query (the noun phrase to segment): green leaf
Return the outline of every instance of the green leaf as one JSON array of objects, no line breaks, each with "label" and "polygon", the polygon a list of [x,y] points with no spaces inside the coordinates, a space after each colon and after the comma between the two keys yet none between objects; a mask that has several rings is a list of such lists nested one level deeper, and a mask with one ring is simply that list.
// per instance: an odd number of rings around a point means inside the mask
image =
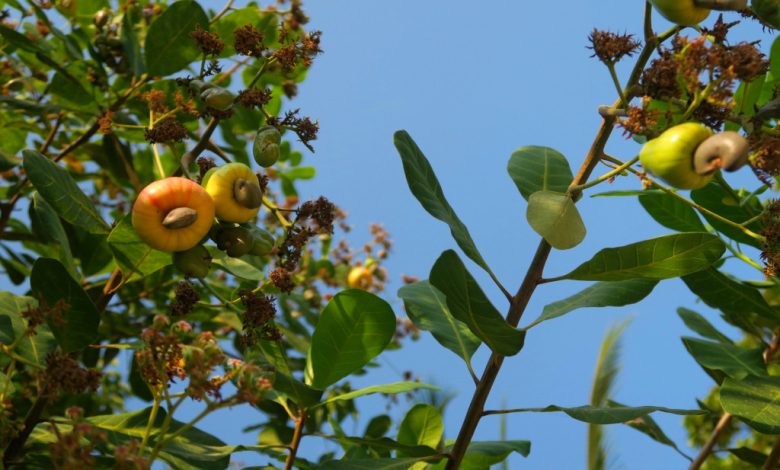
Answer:
[{"label": "green leaf", "polygon": [[26,335],[27,323],[21,313],[38,306],[37,300],[31,297],[20,297],[4,291],[0,291],[0,343],[7,345],[13,344],[17,338],[22,338],[15,349],[16,353],[29,362],[43,367],[47,354],[57,349],[57,343],[48,326],[44,324],[35,327],[36,334],[32,336]]},{"label": "green leaf", "polygon": [[50,241],[58,244],[59,254],[59,261],[64,265],[68,272],[74,280],[79,281],[81,278],[76,268],[67,235],[61,223],[58,215],[50,205],[37,192],[33,194],[31,210],[31,222],[38,233],[39,237],[46,241]]},{"label": "green leaf", "polygon": [[704,232],[705,228],[695,210],[690,206],[668,194],[654,192],[639,195],[638,200],[643,207],[653,219],[663,226],[679,232]]},{"label": "green leaf", "polygon": [[699,272],[683,276],[682,279],[691,291],[698,296],[709,306],[722,311],[727,314],[739,315],[743,314],[754,313],[769,319],[778,319],[778,312],[769,305],[757,289],[730,279],[713,267]]},{"label": "green leaf", "polygon": [[594,307],[617,307],[637,303],[649,295],[657,284],[657,280],[637,278],[619,281],[597,283],[565,299],[546,305],[540,317],[528,326],[528,328],[544,321],[562,316],[576,309]]},{"label": "green leaf", "polygon": [[665,279],[681,276],[702,270],[719,260],[725,249],[725,245],[717,236],[706,233],[685,233],[664,236],[619,247],[602,249],[590,260],[582,264],[573,271],[562,277],[563,279],[606,281],[616,281],[639,278],[654,279]]},{"label": "green leaf", "polygon": [[714,342],[683,336],[682,340],[686,348],[693,358],[705,369],[718,370],[723,372],[730,377],[739,381],[748,375],[766,375],[766,370],[763,359],[762,349],[747,349],[725,343]]},{"label": "green leaf", "polygon": [[239,258],[230,257],[223,251],[219,250],[213,246],[206,246],[212,258],[212,263],[231,274],[240,278],[252,281],[261,281],[265,279],[264,272],[251,264]]},{"label": "green leaf", "polygon": [[361,368],[384,350],[390,342],[395,332],[396,324],[395,316],[389,304],[379,297],[359,289],[349,289],[338,293],[330,300],[322,312],[312,336],[309,364],[312,372],[312,387],[322,390]]},{"label": "green leaf", "polygon": [[376,451],[385,452],[389,455],[389,452],[394,450],[407,456],[414,457],[425,457],[438,454],[436,450],[428,446],[412,445],[406,445],[386,437],[382,438],[371,438],[347,436],[334,436],[320,435],[323,437],[334,439],[343,444],[350,444],[368,447]]},{"label": "green leaf", "polygon": [[[719,215],[733,222],[740,223],[745,222],[761,212],[762,208],[758,199],[754,196],[745,202],[734,199],[729,192],[720,185],[714,182],[702,188],[691,191],[690,195],[694,202]],[[707,222],[719,232],[736,241],[761,248],[760,242],[749,236],[739,229],[713,218],[706,214],[702,214]],[[746,227],[756,233],[760,233],[765,223],[758,219]]]},{"label": "green leaf", "polygon": [[583,241],[586,234],[586,229],[578,210],[570,197],[562,193],[550,191],[539,191],[532,194],[528,200],[526,215],[529,225],[553,247],[561,250],[573,248]]},{"label": "green leaf", "polygon": [[319,403],[322,396],[322,391],[314,389],[308,386],[294,378],[279,372],[275,373],[274,390],[285,394],[298,404],[304,407],[313,407]]},{"label": "green leaf", "polygon": [[[400,424],[397,439],[399,443],[411,446],[426,446],[434,449],[437,448],[442,439],[444,430],[442,414],[436,407],[427,404],[419,403],[412,407],[406,415]],[[402,451],[397,455],[404,456],[407,455]]]},{"label": "green leaf", "polygon": [[147,276],[171,264],[172,259],[170,254],[153,249],[140,239],[132,225],[132,216],[128,213],[114,228],[108,236],[108,244],[113,255],[122,272],[124,279],[128,280]]},{"label": "green leaf", "polygon": [[4,151],[0,151],[0,172],[4,172],[12,169],[22,163],[22,159],[10,153]]},{"label": "green leaf", "polygon": [[720,399],[724,410],[737,417],[754,429],[765,434],[780,434],[780,377],[768,377],[748,376],[740,380],[736,380],[729,378],[725,379],[720,389]]},{"label": "green leaf", "polygon": [[406,312],[409,317],[419,329],[431,332],[435,339],[443,346],[458,355],[470,366],[471,358],[482,342],[470,331],[466,324],[454,318],[447,306],[446,297],[427,280],[404,286],[398,290],[398,296],[403,299]]},{"label": "green leaf", "polygon": [[438,390],[438,387],[417,382],[396,382],[391,384],[376,385],[330,397],[316,406],[320,406],[339,401],[349,400],[368,395],[380,393],[385,394],[397,394],[410,392],[416,390],[423,389]]},{"label": "green leaf", "polygon": [[625,407],[595,407],[588,405],[568,408],[555,405],[550,405],[543,408],[525,408],[509,410],[513,413],[526,412],[563,412],[576,420],[588,423],[604,425],[623,423],[656,412],[663,412],[678,415],[693,415],[704,414],[705,412],[701,410],[684,410],[653,406]]},{"label": "green leaf", "polygon": [[169,5],[163,12],[149,27],[144,44],[144,54],[147,71],[151,76],[166,76],[179,71],[201,56],[200,52],[195,42],[189,35],[199,26],[204,30],[208,30],[208,19],[204,11],[197,2],[189,0],[181,0]]},{"label": "green leaf", "polygon": [[530,202],[530,198],[533,193],[540,191],[553,191],[565,194],[573,179],[572,173],[569,164],[564,156],[556,150],[547,147],[533,146],[526,146],[515,151],[510,158],[506,169],[523,197]]},{"label": "green leaf", "polygon": [[429,280],[445,297],[450,311],[455,318],[465,323],[474,334],[488,345],[496,353],[506,356],[511,356],[518,353],[523,345],[525,333],[509,325],[487,298],[477,283],[470,274],[457,254],[452,250],[446,250],[436,261],[430,273]]},{"label": "green leaf", "polygon": [[139,42],[133,24],[130,20],[128,13],[122,16],[122,26],[121,37],[122,47],[130,69],[134,76],[140,76],[145,70],[144,59],[142,55]]},{"label": "green leaf", "polygon": [[66,171],[36,151],[32,150],[23,151],[24,161],[23,165],[27,176],[40,194],[64,220],[94,234],[105,234],[109,232],[109,227],[97,211],[89,198],[85,195]]},{"label": "green leaf", "polygon": [[394,135],[394,143],[401,157],[408,185],[411,191],[421,204],[425,210],[435,218],[447,224],[450,228],[451,233],[458,245],[468,257],[485,270],[495,280],[494,275],[478,250],[466,227],[460,220],[444,196],[443,191],[430,164],[422,152],[406,131],[397,131]]},{"label": "green leaf", "polygon": [[420,460],[416,458],[402,458],[396,459],[380,458],[378,459],[364,459],[334,460],[328,461],[317,467],[318,470],[406,470]]},{"label": "green leaf", "polygon": [[726,344],[733,344],[733,342],[726,336],[721,333],[709,322],[701,315],[691,310],[684,308],[678,308],[677,312],[687,327],[696,333],[706,338],[714,340]]},{"label": "green leaf", "polygon": [[470,443],[467,449],[466,454],[465,463],[472,465],[481,465],[490,466],[504,461],[512,452],[526,457],[530,454],[531,442],[523,440],[508,440],[506,441],[479,441]]},{"label": "green leaf", "polygon": [[[649,414],[624,423],[626,425],[646,435],[657,442],[671,447],[688,460],[693,460],[688,455],[681,451],[677,445],[668,437],[653,418]],[[611,400],[608,402],[610,407],[620,407],[625,406]]]},{"label": "green leaf", "polygon": [[100,320],[100,315],[92,301],[77,282],[73,280],[64,267],[59,261],[47,258],[38,258],[33,265],[30,280],[32,290],[41,301],[50,308],[54,308],[62,300],[67,306],[61,313],[61,319],[57,320],[48,319],[49,325],[62,350],[66,353],[78,351],[86,347],[97,339]]}]

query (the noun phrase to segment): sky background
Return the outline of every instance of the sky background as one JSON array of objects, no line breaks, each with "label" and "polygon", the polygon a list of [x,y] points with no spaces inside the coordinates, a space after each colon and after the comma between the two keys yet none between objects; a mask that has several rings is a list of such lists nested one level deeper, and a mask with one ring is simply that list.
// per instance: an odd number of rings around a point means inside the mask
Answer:
[{"label": "sky background", "polygon": [[[402,316],[402,305],[395,295],[402,273],[425,278],[440,252],[456,247],[445,225],[429,216],[409,192],[392,139],[393,131],[407,129],[431,162],[452,206],[467,226],[487,262],[510,291],[516,291],[540,238],[525,223],[525,203],[505,171],[508,158],[516,148],[527,145],[551,146],[564,154],[576,172],[601,121],[596,106],[612,103],[617,98],[606,68],[589,55],[587,35],[595,28],[641,35],[644,2],[635,0],[533,2],[311,0],[304,5],[312,19],[309,28],[322,30],[323,55],[318,57],[292,106],[319,120],[321,129],[314,156],[306,152],[306,161],[318,167],[317,179],[297,185],[304,199],[325,195],[349,212],[354,247],[368,240],[369,223],[382,223],[395,242],[387,267],[392,279],[384,296]],[[688,333],[675,311],[680,305],[701,312],[718,325],[717,313],[698,303],[680,280],[662,281],[647,300],[627,308],[583,309],[531,329],[522,353],[506,361],[488,401],[487,409],[586,405],[601,338],[612,323],[633,317],[625,336],[616,400],[628,405],[653,405],[692,409],[714,384],[686,352],[679,338]],[[418,342],[407,341],[402,350],[380,355],[381,368],[353,381],[354,388],[399,380],[406,370],[456,396],[445,414],[445,437],[455,438],[474,388],[462,361],[424,332]],[[589,232],[584,242],[573,250],[552,252],[545,273],[547,278],[565,273],[604,247],[617,246],[669,233],[649,218],[634,198],[586,198],[578,204]],[[510,415],[507,438],[532,440],[531,456],[510,458],[510,467],[540,470],[585,467],[586,425],[558,413]],[[672,450],[623,425],[607,428],[613,468],[634,469],[683,468],[688,463]],[[238,408],[209,418],[200,426],[230,443],[254,443],[254,434],[241,434],[242,427],[263,421],[261,414]],[[587,283],[564,281],[540,286],[525,312],[522,326],[536,318],[544,306],[587,287]],[[348,432],[362,433],[364,419],[387,411],[385,399],[369,397],[358,400],[363,419]],[[678,445],[687,449],[681,417],[656,414],[655,418]],[[625,160],[637,154],[640,146],[623,138],[618,130],[608,145],[608,152]],[[468,260],[468,267],[501,312],[507,303],[482,271]],[[482,419],[474,440],[498,440],[499,417]],[[735,38],[759,36],[767,52],[773,38],[751,23],[737,26]],[[312,457],[324,449],[338,450],[313,438],[305,438],[301,455]],[[589,193],[621,188],[639,189],[641,184],[632,177]],[[748,171],[727,177],[735,185],[757,186]],[[403,400],[388,411],[398,421],[413,404]],[[479,376],[489,352],[484,345],[473,358]],[[239,453],[235,460],[263,464],[267,459]],[[655,14],[657,32],[670,26]],[[618,69],[624,82],[631,59]],[[205,2],[206,6],[219,11],[223,3]],[[131,410],[144,405],[130,402]]]}]

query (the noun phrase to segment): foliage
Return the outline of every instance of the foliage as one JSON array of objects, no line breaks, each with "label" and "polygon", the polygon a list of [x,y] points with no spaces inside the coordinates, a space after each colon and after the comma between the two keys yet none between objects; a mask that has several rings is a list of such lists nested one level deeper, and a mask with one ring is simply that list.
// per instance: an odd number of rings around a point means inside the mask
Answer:
[{"label": "foliage", "polygon": [[[527,205],[528,224],[542,237],[523,281],[514,294],[500,281],[446,197],[431,164],[406,130],[393,136],[410,190],[426,211],[448,226],[465,259],[452,249],[442,252],[425,280],[409,280],[399,291],[408,319],[379,296],[388,277],[382,265],[392,245],[386,232],[376,225],[361,254],[337,238],[345,227],[343,212],[326,198],[300,202],[296,186],[316,173],[308,160],[319,130],[317,121],[296,111],[284,111],[320,51],[320,32],[306,30],[308,19],[299,0],[210,11],[194,0],[122,3],[117,9],[104,0],[43,2],[8,0],[1,16],[0,172],[0,263],[9,281],[25,296],[0,291],[0,456],[6,468],[147,468],[159,460],[175,468],[227,469],[234,453],[253,452],[269,463],[304,469],[486,469],[513,454],[529,456],[529,440],[472,441],[482,416],[525,412],[562,413],[591,426],[592,469],[609,460],[601,426],[623,423],[664,445],[678,449],[650,415],[659,412],[684,416],[694,443],[702,448],[691,467],[739,468],[740,462],[772,468],[780,457],[780,413],[777,353],[780,348],[780,218],[777,202],[767,195],[780,172],[779,90],[780,39],[766,58],[753,44],[728,42],[730,24],[718,18],[711,30],[679,26],[656,35],[649,20],[653,6],[646,2],[644,39],[596,30],[590,36],[592,52],[608,69],[618,100],[600,110],[604,120],[584,161],[574,173],[565,156],[550,147],[525,146],[512,153],[506,169]],[[520,353],[533,327],[583,308],[622,306],[642,301],[661,282],[680,277],[691,292],[745,335],[737,341],[719,332],[702,314],[682,309],[679,315],[697,336],[682,339],[691,356],[717,383],[694,411],[611,401],[620,326],[605,341],[589,405],[483,409],[502,365]],[[412,380],[353,389],[352,379],[369,371],[378,355],[423,330],[462,360],[476,387],[456,440],[445,439],[444,406],[434,387]],[[636,190],[607,195],[632,198],[671,234],[598,251],[565,275],[544,276],[547,258],[579,244],[588,234],[575,202],[597,185],[631,173],[641,178]],[[692,120],[714,131],[739,131],[750,145],[750,155],[722,157],[757,176],[756,188],[735,189],[719,171],[705,175],[706,186],[688,184],[698,157],[717,167],[721,157],[695,155],[697,145],[666,144],[657,137]],[[230,445],[197,425],[207,416],[240,404],[257,411],[257,445]],[[539,318],[521,328],[523,313],[538,285],[562,280],[595,281],[580,292],[547,305]],[[360,397],[407,395],[416,401],[395,428],[387,415],[367,416],[357,408]],[[655,149],[651,166],[640,169],[639,158],[619,159],[603,151],[616,127]],[[507,300],[504,315],[463,262],[467,258],[484,270]],[[298,450],[314,437],[338,444],[339,451],[303,458]],[[727,270],[739,262],[765,274],[761,282],[742,281]],[[347,435],[341,424],[359,414],[368,423],[362,435]],[[637,54],[632,71],[622,84],[614,64]],[[471,359],[483,343],[491,355],[480,374]],[[195,401],[201,405],[197,416],[182,422],[182,405]],[[125,410],[130,397],[149,403],[139,409]],[[205,186],[198,203],[184,187]],[[608,168],[602,176],[590,178],[600,163]],[[182,229],[199,244],[181,243]],[[688,197],[680,188],[697,187]]]}]

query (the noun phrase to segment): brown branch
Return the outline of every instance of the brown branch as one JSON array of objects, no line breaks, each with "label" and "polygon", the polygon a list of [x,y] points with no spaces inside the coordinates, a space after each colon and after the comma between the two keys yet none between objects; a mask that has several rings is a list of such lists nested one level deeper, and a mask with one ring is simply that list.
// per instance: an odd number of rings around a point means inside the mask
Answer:
[{"label": "brown branch", "polygon": [[732,419],[732,415],[728,412],[724,412],[715,427],[711,435],[689,467],[689,470],[698,470],[712,452],[713,449],[721,435]]},{"label": "brown branch", "polygon": [[762,470],[775,470],[780,462],[780,438],[778,438],[771,450],[770,454],[762,467]]},{"label": "brown branch", "polygon": [[176,176],[180,176],[186,169],[207,147],[211,136],[216,129],[219,123],[219,119],[212,117],[211,120],[193,149],[182,155],[180,163],[180,166],[174,174]]},{"label": "brown branch", "polygon": [[306,411],[302,411],[295,423],[295,427],[293,439],[290,445],[290,451],[286,460],[285,466],[285,470],[292,470],[294,465],[295,458],[300,445],[301,440],[303,436],[303,430],[307,417]]},{"label": "brown branch", "polygon": [[51,144],[63,121],[65,116],[63,112],[60,112],[57,116],[54,126],[53,126],[42,144],[39,148],[39,152],[43,154],[47,153],[48,149]]}]

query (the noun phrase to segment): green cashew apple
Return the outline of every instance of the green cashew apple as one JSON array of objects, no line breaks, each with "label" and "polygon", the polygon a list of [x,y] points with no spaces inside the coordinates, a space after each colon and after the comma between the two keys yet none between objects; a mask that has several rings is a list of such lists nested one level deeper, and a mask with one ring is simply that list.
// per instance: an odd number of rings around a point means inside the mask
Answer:
[{"label": "green cashew apple", "polygon": [[239,226],[235,227],[221,228],[215,236],[218,249],[225,251],[231,257],[240,257],[250,253],[253,247],[254,241],[252,234],[248,229]]},{"label": "green cashew apple", "polygon": [[696,0],[650,0],[658,12],[668,20],[682,26],[692,26],[697,24],[706,19],[710,12],[710,9],[697,6]]},{"label": "green cashew apple", "polygon": [[275,240],[272,234],[258,227],[252,227],[250,231],[254,240],[250,253],[251,255],[260,256],[268,256],[272,251],[275,244]]},{"label": "green cashew apple", "polygon": [[181,272],[190,277],[203,278],[207,276],[209,272],[211,264],[211,257],[207,249],[202,245],[198,245],[186,251],[175,252],[173,255],[173,264]]},{"label": "green cashew apple", "polygon": [[688,122],[669,128],[658,137],[647,142],[640,151],[640,161],[646,171],[679,189],[694,189],[703,187],[711,180],[712,174],[701,175],[694,170],[694,153],[699,145],[713,134],[711,130],[701,124],[692,122]]},{"label": "green cashew apple", "polygon": [[279,145],[281,141],[281,135],[275,127],[271,126],[263,126],[258,131],[255,138],[253,146],[253,155],[256,162],[263,167],[269,167],[276,163],[280,155],[280,149]]},{"label": "green cashew apple", "polygon": [[220,111],[224,111],[232,107],[235,97],[231,92],[226,89],[219,87],[215,87],[211,88],[208,88],[202,91],[200,95],[201,99],[205,102],[206,105]]},{"label": "green cashew apple", "polygon": [[780,0],[752,0],[751,5],[753,10],[759,18],[772,27],[776,29],[780,29]]}]

